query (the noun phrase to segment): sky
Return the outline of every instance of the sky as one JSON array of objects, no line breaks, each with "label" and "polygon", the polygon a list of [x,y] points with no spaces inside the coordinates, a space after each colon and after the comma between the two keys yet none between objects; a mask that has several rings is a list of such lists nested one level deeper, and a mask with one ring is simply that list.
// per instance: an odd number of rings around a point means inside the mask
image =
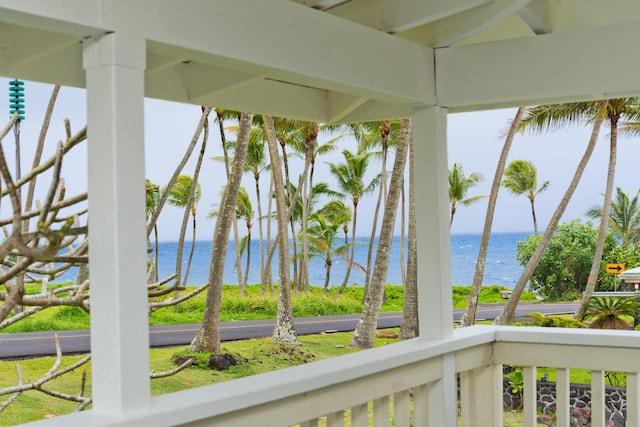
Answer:
[{"label": "sky", "polygon": [[[536,135],[517,135],[509,155],[509,161],[519,159],[532,161],[538,169],[538,182],[550,181],[550,188],[538,196],[535,203],[539,229],[543,230],[570,182],[590,135],[590,128],[583,126]],[[504,140],[501,136],[515,114],[515,108],[480,112],[448,114],[448,167],[455,163],[461,164],[466,175],[476,171],[485,178],[468,195],[488,195]],[[145,175],[156,184],[165,185],[192,137],[200,116],[200,106],[146,99],[145,104]],[[562,221],[583,218],[586,210],[601,203],[606,180],[609,131],[603,128],[595,151]],[[209,240],[213,235],[214,221],[205,218],[219,200],[221,184],[225,182],[224,165],[210,158],[222,155],[217,125],[212,120],[210,137],[201,176],[202,198],[198,208],[198,239]],[[21,123],[22,171],[28,170],[31,164],[30,158],[53,86],[27,81],[25,85],[26,120]],[[84,90],[62,87],[48,133],[46,152],[53,153],[56,142],[64,138],[64,117],[70,118],[73,133],[86,124],[86,99]],[[533,231],[529,200],[524,196],[515,196],[501,189],[494,218],[493,232]],[[637,163],[640,158],[640,144],[632,138],[620,136],[615,185],[632,195],[640,188],[638,177],[640,173]],[[69,196],[86,190],[86,148],[82,145],[65,157],[63,172]],[[484,200],[470,206],[459,207],[455,217],[451,233],[481,233],[487,204]],[[177,240],[183,212],[178,207],[166,206],[158,224],[161,240]],[[364,236],[370,233],[375,202],[375,195],[363,199],[359,207],[357,235]],[[315,182],[325,181],[331,185],[335,183],[329,173],[326,162],[340,162],[343,155],[337,152],[318,160]],[[11,132],[1,143],[6,155],[11,160],[14,155],[14,138]],[[0,78],[0,86],[5,88],[7,96],[0,96],[0,111],[5,111],[8,117],[8,79]],[[302,171],[302,160],[292,160],[292,177]],[[242,183],[253,197],[252,175],[246,175]],[[353,140],[345,138],[340,141],[341,148],[355,149]],[[371,176],[379,171],[380,165],[375,161],[370,165]],[[182,173],[191,175],[196,155]],[[265,178],[262,193],[268,194],[268,182]],[[388,171],[393,164],[390,158]]]}]

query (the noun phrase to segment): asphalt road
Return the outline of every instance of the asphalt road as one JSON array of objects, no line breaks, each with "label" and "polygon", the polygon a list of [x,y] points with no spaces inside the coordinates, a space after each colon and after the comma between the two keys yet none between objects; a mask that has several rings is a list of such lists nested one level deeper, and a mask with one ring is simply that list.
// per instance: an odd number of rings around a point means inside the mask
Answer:
[{"label": "asphalt road", "polygon": [[[7,359],[55,355],[54,332],[40,332],[38,333],[8,333],[0,334],[0,359]],[[359,319],[359,315],[296,318],[294,322],[298,335],[306,335],[324,332],[353,331]],[[243,321],[223,322],[221,329],[221,341],[231,341],[272,336],[275,320],[257,320],[255,321]],[[156,326],[150,327],[150,347],[169,347],[189,344],[197,332],[199,324]],[[87,330],[57,331],[63,354],[86,353],[90,351],[90,332]],[[547,314],[573,313],[579,304],[561,303],[550,303],[548,304],[519,304],[516,315],[519,319],[529,312],[538,311]],[[381,313],[378,325],[379,329],[399,327],[402,319],[402,313],[392,312],[390,313]],[[476,320],[492,320],[502,311],[502,305],[479,305]],[[459,320],[463,310],[458,308],[454,313],[454,322]]]}]

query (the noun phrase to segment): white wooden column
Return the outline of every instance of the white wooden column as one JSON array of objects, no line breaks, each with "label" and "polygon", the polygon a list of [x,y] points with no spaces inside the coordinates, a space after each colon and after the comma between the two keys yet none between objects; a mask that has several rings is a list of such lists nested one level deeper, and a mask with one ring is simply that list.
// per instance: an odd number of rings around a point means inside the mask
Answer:
[{"label": "white wooden column", "polygon": [[[435,340],[443,339],[452,336],[453,330],[450,254],[450,239],[448,213],[448,174],[446,130],[447,122],[447,110],[438,106],[415,112],[412,117],[415,161],[417,234],[418,266],[418,301],[420,336],[424,339]],[[442,379],[428,386],[428,426],[457,426],[457,406],[456,383],[453,357],[442,357]]]},{"label": "white wooden column", "polygon": [[144,95],[145,39],[112,33],[93,40],[85,40],[83,60],[87,83],[89,224],[91,299],[91,328],[93,407],[95,411],[116,415],[147,409],[150,405],[149,362],[148,348],[149,344],[146,292],[144,134],[143,99]]},{"label": "white wooden column", "polygon": [[447,120],[447,109],[439,107],[434,107],[414,113],[412,119],[415,160],[417,235],[418,265],[418,299],[420,330],[420,337],[431,339],[439,339],[451,336],[453,328],[451,284],[449,215],[447,145],[446,132]]}]

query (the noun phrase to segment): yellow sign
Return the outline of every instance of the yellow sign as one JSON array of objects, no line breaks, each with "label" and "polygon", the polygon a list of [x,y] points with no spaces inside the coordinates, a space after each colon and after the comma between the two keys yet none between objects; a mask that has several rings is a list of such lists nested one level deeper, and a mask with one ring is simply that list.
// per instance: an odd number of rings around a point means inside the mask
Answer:
[{"label": "yellow sign", "polygon": [[606,268],[607,273],[619,274],[623,272],[625,267],[624,264],[608,264],[607,263]]}]

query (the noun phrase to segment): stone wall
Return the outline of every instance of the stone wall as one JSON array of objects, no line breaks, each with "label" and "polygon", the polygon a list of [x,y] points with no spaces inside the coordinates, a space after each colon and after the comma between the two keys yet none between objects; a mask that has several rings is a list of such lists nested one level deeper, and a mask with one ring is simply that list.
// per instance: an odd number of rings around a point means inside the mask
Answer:
[{"label": "stone wall", "polygon": [[[609,425],[617,427],[625,427],[626,413],[626,389],[622,387],[607,386],[605,389],[605,415]],[[589,413],[591,398],[591,390],[590,385],[580,384],[570,384],[570,404],[573,409],[574,407],[577,421],[571,425],[588,425],[579,420],[581,414]],[[544,414],[550,414],[555,413],[556,407],[556,382],[549,382],[537,381],[537,406],[540,412]],[[505,406],[511,408],[520,408],[520,396],[511,392],[507,379],[505,378],[503,387],[504,401]]]}]

